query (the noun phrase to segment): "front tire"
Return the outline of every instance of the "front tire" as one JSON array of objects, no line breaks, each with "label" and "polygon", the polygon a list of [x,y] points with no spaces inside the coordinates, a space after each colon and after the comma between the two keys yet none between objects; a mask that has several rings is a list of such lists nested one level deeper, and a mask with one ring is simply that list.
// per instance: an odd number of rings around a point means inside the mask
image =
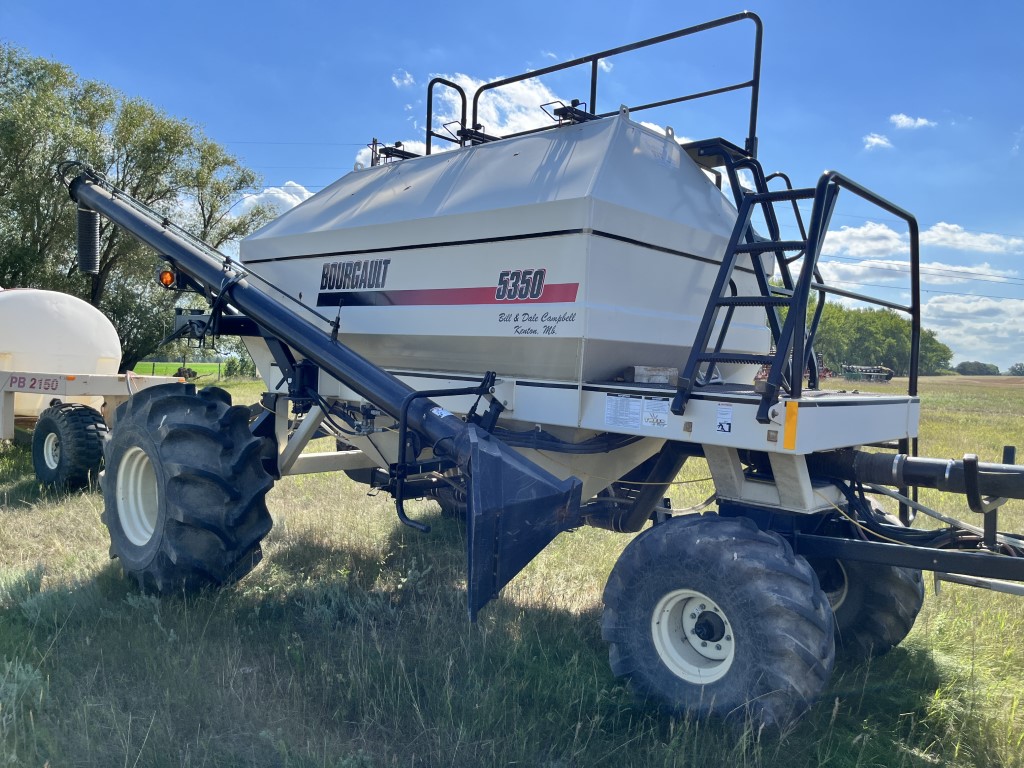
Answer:
[{"label": "front tire", "polygon": [[609,643],[612,672],[628,679],[635,694],[675,713],[743,720],[748,715],[755,724],[783,728],[813,705],[830,678],[835,654],[831,610],[811,567],[776,534],[760,531],[749,519],[708,516],[673,518],[640,534],[626,548],[613,570],[605,589],[602,635]]},{"label": "front tire", "polygon": [[95,480],[98,476],[103,455],[103,448],[108,429],[101,414],[88,406],[76,403],[60,403],[44,410],[37,421],[32,438],[32,453],[33,467],[39,482],[60,490],[75,490],[88,487],[90,480]]},{"label": "front tire", "polygon": [[142,390],[119,408],[116,426],[106,448],[105,471],[101,477],[104,499],[103,519],[111,538],[110,556],[119,558],[125,571],[145,589],[165,593],[222,585],[242,578],[262,559],[261,541],[273,525],[264,499],[273,482],[260,461],[261,441],[248,431],[248,409],[225,402],[223,389],[197,392],[192,384],[169,384]]}]

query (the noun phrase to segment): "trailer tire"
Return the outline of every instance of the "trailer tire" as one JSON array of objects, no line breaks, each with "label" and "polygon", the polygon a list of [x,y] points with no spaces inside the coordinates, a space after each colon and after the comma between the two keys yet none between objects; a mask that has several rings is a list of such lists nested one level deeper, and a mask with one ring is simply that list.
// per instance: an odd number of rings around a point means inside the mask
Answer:
[{"label": "trailer tire", "polygon": [[913,627],[924,601],[924,580],[920,570],[875,564],[857,561],[815,558],[810,560],[834,612],[837,652],[848,660],[862,660],[887,653],[907,636]]},{"label": "trailer tire", "polygon": [[101,477],[104,499],[103,521],[110,532],[110,555],[119,559],[124,569],[143,589],[163,593],[188,591],[235,582],[249,572],[262,558],[261,542],[273,525],[264,498],[274,482],[260,463],[261,441],[248,430],[248,408],[229,405],[218,392],[196,392],[193,384],[170,384],[145,389],[118,408],[118,421],[106,448],[106,469]]},{"label": "trailer tire", "polygon": [[44,410],[37,421],[32,438],[32,457],[34,470],[39,481],[45,485],[62,490],[75,490],[86,487],[98,477],[103,455],[103,447],[108,430],[101,414],[88,406],[76,403],[60,403]]},{"label": "trailer tire", "polygon": [[628,679],[634,693],[673,713],[717,717],[781,730],[812,706],[830,679],[835,653],[831,610],[811,567],[777,534],[761,531],[749,519],[707,515],[673,518],[640,534],[628,545],[614,567],[604,591],[603,638],[609,642],[611,671]]}]

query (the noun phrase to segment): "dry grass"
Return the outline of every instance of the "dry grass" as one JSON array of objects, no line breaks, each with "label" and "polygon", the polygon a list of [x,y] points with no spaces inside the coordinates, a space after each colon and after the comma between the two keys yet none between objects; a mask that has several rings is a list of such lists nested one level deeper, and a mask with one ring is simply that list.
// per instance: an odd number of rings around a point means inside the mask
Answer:
[{"label": "dry grass", "polygon": [[[821,703],[784,739],[756,741],[715,725],[660,715],[634,702],[610,673],[599,631],[600,590],[627,538],[589,528],[559,538],[471,626],[465,618],[464,529],[428,502],[410,504],[411,513],[435,526],[426,536],[399,525],[390,504],[337,475],[295,477],[279,482],[268,498],[276,526],[266,541],[264,562],[238,586],[197,596],[157,599],[140,595],[107,558],[106,533],[99,521],[100,497],[94,492],[59,497],[41,492],[32,480],[26,449],[3,445],[0,455],[0,745],[0,763],[61,766],[550,766],[934,766],[1020,766],[1024,727],[1019,699],[1024,665],[1024,604],[1014,598],[945,584],[939,597],[930,594],[914,632],[901,647],[868,665],[839,667]],[[930,456],[958,456],[969,449],[997,461],[1001,438],[1021,435],[1024,381],[949,379],[926,382],[923,450]],[[711,491],[709,482],[679,484],[672,495],[678,507],[700,501]],[[706,478],[706,467],[693,461],[680,480]],[[947,499],[944,510],[962,514],[956,499]],[[248,402],[255,394],[247,388],[235,397]]]}]

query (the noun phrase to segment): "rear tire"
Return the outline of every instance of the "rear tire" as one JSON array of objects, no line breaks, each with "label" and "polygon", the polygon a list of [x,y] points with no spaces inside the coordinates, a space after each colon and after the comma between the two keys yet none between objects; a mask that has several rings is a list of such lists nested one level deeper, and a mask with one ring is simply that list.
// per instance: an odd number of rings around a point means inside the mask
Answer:
[{"label": "rear tire", "polygon": [[143,390],[119,408],[117,423],[106,449],[106,469],[101,478],[105,506],[103,518],[111,536],[110,556],[119,558],[125,571],[145,589],[163,593],[227,584],[242,578],[262,559],[261,542],[273,525],[264,499],[273,482],[260,461],[261,440],[249,433],[247,408],[231,406],[222,390],[196,392],[192,384],[168,384]]},{"label": "rear tire", "polygon": [[922,607],[924,598],[924,583],[921,570],[861,562],[830,559],[812,559],[811,563],[834,612],[837,650],[843,657],[852,660],[861,660],[884,654],[904,640],[911,630]]},{"label": "rear tire", "polygon": [[34,470],[39,481],[45,485],[61,490],[75,490],[86,487],[98,477],[103,455],[103,447],[108,430],[101,414],[88,406],[76,403],[63,403],[48,408],[40,415],[32,436],[32,457]]},{"label": "rear tire", "polygon": [[605,589],[602,635],[609,643],[612,672],[627,679],[640,699],[650,699],[673,713],[721,717],[742,722],[748,715],[756,725],[782,729],[813,705],[830,678],[834,659],[832,613],[811,567],[777,534],[760,531],[749,519],[708,516],[673,518],[640,534],[626,548],[613,570]]}]

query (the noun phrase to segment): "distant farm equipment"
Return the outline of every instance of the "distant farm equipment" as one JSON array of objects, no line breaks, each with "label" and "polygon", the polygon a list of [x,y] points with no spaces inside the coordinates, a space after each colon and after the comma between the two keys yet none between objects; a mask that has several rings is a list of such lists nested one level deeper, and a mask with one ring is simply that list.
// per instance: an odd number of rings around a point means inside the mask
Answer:
[{"label": "distant farm equipment", "polygon": [[842,367],[843,376],[846,380],[855,381],[880,382],[888,382],[892,380],[895,372],[891,369],[884,366],[870,366],[848,365],[844,364]]}]

